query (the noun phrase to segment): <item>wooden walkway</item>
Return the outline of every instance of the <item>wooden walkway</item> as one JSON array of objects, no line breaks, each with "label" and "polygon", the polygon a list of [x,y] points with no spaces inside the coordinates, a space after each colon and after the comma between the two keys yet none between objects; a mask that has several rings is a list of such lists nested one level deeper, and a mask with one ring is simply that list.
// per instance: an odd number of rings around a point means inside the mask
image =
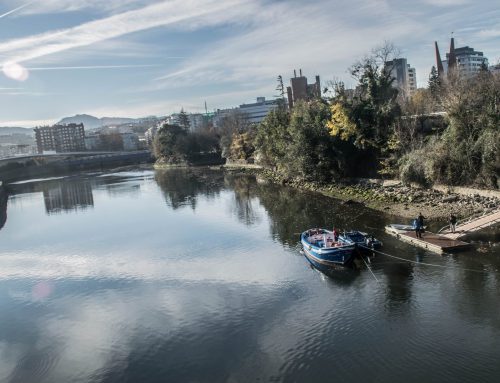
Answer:
[{"label": "wooden walkway", "polygon": [[441,235],[428,232],[424,232],[421,238],[416,238],[416,235],[414,231],[400,232],[393,230],[388,226],[386,228],[386,232],[403,241],[428,250],[438,253],[458,251],[468,248],[470,244]]},{"label": "wooden walkway", "polygon": [[496,224],[500,223],[500,209],[499,209],[482,216],[458,222],[454,233],[450,232],[449,227],[446,229],[444,228],[439,231],[439,234],[453,240],[456,240],[465,236],[468,234]]}]

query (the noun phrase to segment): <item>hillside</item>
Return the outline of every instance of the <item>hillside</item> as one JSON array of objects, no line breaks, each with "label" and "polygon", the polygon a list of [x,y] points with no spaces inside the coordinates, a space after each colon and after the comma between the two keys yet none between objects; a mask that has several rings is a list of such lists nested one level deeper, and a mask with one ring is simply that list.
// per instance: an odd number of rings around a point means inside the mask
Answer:
[{"label": "hillside", "polygon": [[0,127],[0,135],[22,134],[32,136],[35,134],[34,133],[33,129],[29,128],[15,127]]},{"label": "hillside", "polygon": [[94,116],[85,114],[81,114],[71,117],[66,117],[58,122],[60,124],[83,123],[86,130],[90,130],[99,128],[104,126],[115,125],[119,125],[129,123],[133,123],[137,120],[130,118],[112,117],[108,117],[98,118]]}]

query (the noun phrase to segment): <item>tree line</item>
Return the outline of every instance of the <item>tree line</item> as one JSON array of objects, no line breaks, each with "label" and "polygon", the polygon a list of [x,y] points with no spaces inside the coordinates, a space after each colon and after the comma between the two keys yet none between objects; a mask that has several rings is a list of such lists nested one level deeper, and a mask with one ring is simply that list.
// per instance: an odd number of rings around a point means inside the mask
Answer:
[{"label": "tree line", "polygon": [[[215,127],[208,124],[194,134],[185,126],[164,125],[156,136],[154,147],[156,156],[166,163],[187,162],[197,154],[210,152],[230,161],[260,164],[286,177],[326,183],[348,177],[390,177],[427,186],[437,183],[452,185],[475,185],[492,188],[500,188],[500,75],[491,73],[484,67],[474,77],[466,77],[457,72],[450,73],[446,78],[438,75],[433,66],[426,89],[419,89],[409,97],[394,85],[391,63],[397,56],[397,50],[390,44],[386,44],[351,66],[349,70],[357,85],[354,89],[346,89],[342,82],[332,81],[325,90],[327,97],[298,101],[290,111],[280,93],[280,104],[257,126],[249,124],[242,112],[235,111],[224,116]],[[282,79],[278,76],[278,90],[282,89]]]}]

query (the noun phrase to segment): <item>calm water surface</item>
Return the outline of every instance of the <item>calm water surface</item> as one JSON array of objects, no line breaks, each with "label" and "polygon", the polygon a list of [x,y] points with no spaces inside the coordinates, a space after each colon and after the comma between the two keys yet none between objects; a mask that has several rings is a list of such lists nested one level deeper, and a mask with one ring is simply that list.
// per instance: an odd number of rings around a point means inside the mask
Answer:
[{"label": "calm water surface", "polygon": [[[500,239],[493,229],[475,237],[473,250],[454,256],[439,256],[404,244],[384,234],[382,227],[395,219],[359,206],[346,206],[332,199],[257,181],[254,177],[210,171],[180,170],[144,171],[89,174],[49,180],[36,180],[12,185],[8,201],[0,205],[0,331],[0,382],[235,382],[258,381],[311,382],[500,382]],[[298,233],[308,227],[333,226],[368,230],[384,241],[384,251],[412,261],[429,263],[433,266],[403,262],[379,255],[372,260],[373,276],[366,268],[339,270],[327,276],[311,268],[298,247]]]}]

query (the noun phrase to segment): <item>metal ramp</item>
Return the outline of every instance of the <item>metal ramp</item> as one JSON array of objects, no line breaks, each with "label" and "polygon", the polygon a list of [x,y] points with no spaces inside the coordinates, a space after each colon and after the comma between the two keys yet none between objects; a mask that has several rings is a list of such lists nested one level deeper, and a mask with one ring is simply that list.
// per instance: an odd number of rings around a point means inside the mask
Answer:
[{"label": "metal ramp", "polygon": [[451,233],[448,225],[440,229],[438,233],[439,234],[446,237],[450,239],[456,240],[465,236],[470,233],[475,232],[484,228],[500,223],[500,209],[497,209],[482,215],[469,218],[457,222],[455,233]]}]

